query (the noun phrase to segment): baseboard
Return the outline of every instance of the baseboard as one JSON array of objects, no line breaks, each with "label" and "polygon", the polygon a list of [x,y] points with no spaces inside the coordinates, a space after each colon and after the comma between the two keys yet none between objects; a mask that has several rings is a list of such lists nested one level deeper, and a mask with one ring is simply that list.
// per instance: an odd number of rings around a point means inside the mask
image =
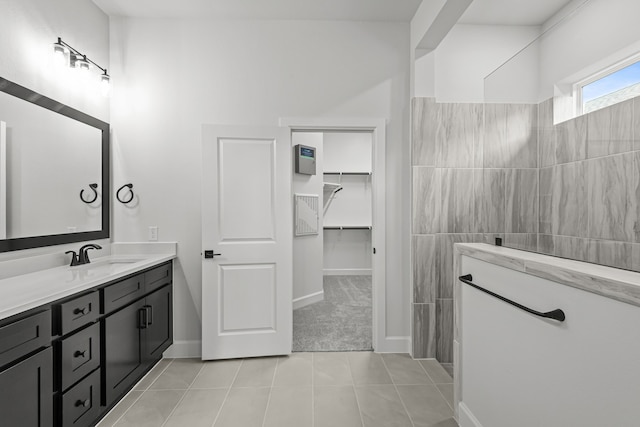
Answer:
[{"label": "baseboard", "polygon": [[409,353],[410,349],[410,338],[407,336],[390,336],[382,339],[383,340],[378,339],[377,346],[376,344],[375,352],[380,353]]},{"label": "baseboard", "polygon": [[459,411],[459,427],[482,427],[482,425],[472,413],[469,409],[465,404],[461,402],[458,407]]},{"label": "baseboard", "polygon": [[163,354],[163,358],[202,358],[202,346],[200,340],[193,340],[191,341],[174,341],[173,345],[168,348]]},{"label": "baseboard", "polygon": [[293,300],[293,310],[298,309],[309,305],[314,303],[319,302],[324,300],[324,291],[320,291],[315,293],[298,298]]},{"label": "baseboard", "polygon": [[372,269],[323,269],[323,275],[328,276],[352,275],[358,275],[372,276]]}]

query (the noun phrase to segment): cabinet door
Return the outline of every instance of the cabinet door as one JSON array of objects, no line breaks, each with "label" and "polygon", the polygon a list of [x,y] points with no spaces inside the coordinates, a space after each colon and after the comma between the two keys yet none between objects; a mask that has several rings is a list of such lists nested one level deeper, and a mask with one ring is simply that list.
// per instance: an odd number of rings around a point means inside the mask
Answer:
[{"label": "cabinet door", "polygon": [[136,382],[144,369],[141,333],[141,324],[144,320],[144,304],[144,298],[110,315],[103,320],[104,330],[104,345],[105,399],[105,404],[108,406],[125,392]]},{"label": "cabinet door", "polygon": [[0,425],[7,426],[34,427],[51,427],[53,418],[53,382],[52,359],[52,349],[49,347],[12,367],[0,373]]},{"label": "cabinet door", "polygon": [[166,286],[152,293],[146,297],[146,312],[145,347],[145,360],[149,362],[161,358],[164,351],[171,345],[173,333],[172,296],[172,286]]}]

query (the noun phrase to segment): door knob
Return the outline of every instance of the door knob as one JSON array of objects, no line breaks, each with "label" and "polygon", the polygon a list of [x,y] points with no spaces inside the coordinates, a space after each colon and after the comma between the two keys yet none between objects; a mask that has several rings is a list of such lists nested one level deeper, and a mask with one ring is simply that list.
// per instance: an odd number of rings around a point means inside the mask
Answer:
[{"label": "door knob", "polygon": [[206,259],[214,258],[216,256],[220,256],[223,254],[219,253],[214,253],[214,251],[212,250],[205,250],[204,253],[205,260]]}]

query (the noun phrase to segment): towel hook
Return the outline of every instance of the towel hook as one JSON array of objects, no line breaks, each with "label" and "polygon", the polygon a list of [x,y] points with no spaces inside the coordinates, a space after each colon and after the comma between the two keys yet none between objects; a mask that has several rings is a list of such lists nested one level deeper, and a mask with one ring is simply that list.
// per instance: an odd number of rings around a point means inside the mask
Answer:
[{"label": "towel hook", "polygon": [[90,200],[86,200],[83,195],[84,191],[84,189],[83,188],[80,192],[80,197],[83,202],[87,204],[90,204],[96,201],[98,197],[97,189],[98,185],[97,183],[93,183],[89,184],[89,186],[94,193],[94,197]]},{"label": "towel hook", "polygon": [[[122,186],[118,189],[116,193],[116,197],[118,201],[124,204],[127,204],[131,202],[134,198],[134,193],[132,189],[134,184],[130,183],[129,183]],[[129,196],[130,196],[127,200],[123,200],[120,195],[120,192],[126,188],[130,189],[129,190]]]}]

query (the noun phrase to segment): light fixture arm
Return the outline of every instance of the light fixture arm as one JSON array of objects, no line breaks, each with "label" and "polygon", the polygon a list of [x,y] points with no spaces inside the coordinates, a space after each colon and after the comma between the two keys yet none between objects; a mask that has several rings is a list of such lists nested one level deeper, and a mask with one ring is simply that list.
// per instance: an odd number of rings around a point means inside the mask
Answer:
[{"label": "light fixture arm", "polygon": [[108,75],[107,69],[102,67],[82,53],[65,42],[59,37],[58,38],[58,43],[63,46],[67,48],[72,52],[77,55],[83,57],[83,59],[89,62],[102,71],[104,75]]}]

